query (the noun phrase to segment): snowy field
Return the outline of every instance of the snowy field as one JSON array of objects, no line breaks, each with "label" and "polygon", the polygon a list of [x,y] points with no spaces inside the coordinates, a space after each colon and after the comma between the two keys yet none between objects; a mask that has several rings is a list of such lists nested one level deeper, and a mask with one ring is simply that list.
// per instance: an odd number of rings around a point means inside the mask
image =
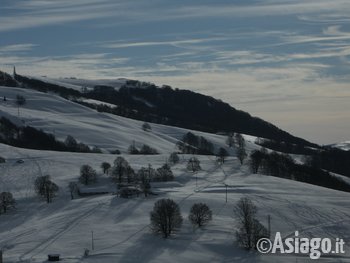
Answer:
[{"label": "snowy field", "polygon": [[[60,253],[63,262],[199,262],[312,262],[307,256],[283,255],[263,255],[254,251],[248,252],[238,247],[235,240],[236,221],[233,212],[233,206],[242,197],[250,197],[257,206],[259,220],[267,227],[267,216],[271,216],[272,235],[278,230],[286,238],[297,230],[305,237],[315,237],[344,238],[346,254],[321,257],[318,262],[350,262],[350,194],[320,187],[269,176],[251,174],[247,165],[241,166],[236,157],[232,156],[220,167],[212,156],[198,156],[203,170],[194,175],[186,170],[186,162],[192,156],[180,154],[180,163],[172,167],[175,177],[174,182],[154,183],[152,190],[158,195],[123,199],[111,194],[71,199],[67,186],[69,182],[78,180],[80,165],[88,164],[98,171],[103,181],[100,164],[105,161],[112,163],[118,155],[104,154],[90,154],[27,150],[0,144],[0,155],[6,159],[6,163],[0,165],[0,191],[11,191],[17,201],[17,209],[0,215],[0,246],[4,251],[4,262],[45,262],[49,253]],[[175,144],[187,130],[178,128],[152,124],[152,132],[146,132],[141,129],[142,122],[94,111],[51,94],[46,94],[28,90],[0,87],[0,96],[6,96],[9,100],[0,102],[0,115],[9,117],[18,123],[23,123],[54,133],[60,140],[71,134],[78,140],[91,146],[95,145],[107,150],[119,149],[135,171],[150,163],[154,169],[163,165],[169,154],[176,149]],[[184,220],[181,230],[166,240],[151,233],[149,215],[155,201],[162,198],[172,198],[179,204]],[[34,194],[33,184],[35,177],[48,174],[60,188],[57,198],[48,205]],[[207,203],[213,212],[213,220],[202,229],[194,229],[187,218],[191,206],[198,202]],[[162,154],[152,156],[130,155],[124,153],[133,140],[140,145],[145,143],[157,149]],[[195,132],[213,142],[216,148],[226,145],[224,136]],[[17,93],[27,97],[27,103],[18,110],[13,101]],[[246,136],[248,151],[255,149],[254,137]],[[92,232],[94,236],[94,250],[90,249]],[[91,251],[88,257],[83,256],[85,247]],[[228,185],[227,204],[225,183]],[[115,186],[110,182],[109,187]]]},{"label": "snowy field", "polygon": [[[113,150],[118,149],[122,152],[126,152],[129,146],[135,141],[137,148],[146,143],[162,153],[168,153],[174,151],[176,142],[189,130],[157,124],[151,124],[152,132],[144,132],[141,127],[143,122],[122,117],[106,113],[99,113],[94,110],[73,102],[68,101],[56,95],[43,93],[32,90],[27,90],[18,88],[4,87],[0,87],[0,98],[6,95],[7,101],[0,100],[0,116],[4,116],[11,119],[14,123],[22,123],[42,130],[46,132],[54,134],[58,139],[64,140],[68,134],[80,141],[91,146],[97,146],[104,150]],[[225,140],[223,136],[216,135],[199,132],[194,132],[207,138],[219,147],[225,145]],[[24,96],[27,100],[26,104],[19,109],[15,103],[15,99],[17,94]]]},{"label": "snowy field", "polygon": [[[124,199],[111,195],[87,197],[70,200],[67,183],[77,179],[81,164],[90,164],[101,173],[99,166],[102,161],[112,162],[116,156],[101,154],[86,154],[64,153],[24,150],[0,145],[2,155],[8,159],[7,163],[1,165],[1,191],[12,191],[17,201],[17,209],[0,216],[0,246],[4,248],[4,262],[45,262],[48,253],[59,253],[65,262],[309,262],[309,258],[260,255],[256,252],[247,252],[237,247],[234,240],[235,220],[233,214],[233,205],[243,196],[250,197],[259,208],[259,219],[267,226],[267,215],[271,214],[272,232],[279,231],[286,237],[298,230],[307,237],[319,237],[344,238],[346,242],[350,243],[350,213],[349,194],[292,181],[261,175],[251,175],[246,166],[241,166],[236,158],[232,156],[222,167],[216,164],[213,157],[200,156],[203,171],[197,173],[197,187],[195,176],[186,171],[184,159],[172,168],[176,179],[172,182],[154,184],[153,189],[158,196]],[[152,234],[149,228],[149,214],[156,200],[164,197],[173,199],[179,203],[184,219],[184,223],[180,231],[167,240]],[[49,174],[60,187],[59,195],[52,204],[47,204],[34,195],[32,184],[36,176],[42,174]],[[202,229],[193,229],[187,218],[191,205],[197,202],[206,202],[213,211],[213,221]],[[155,168],[163,165],[166,155],[140,157],[124,155],[134,169],[151,164]],[[339,258],[324,258],[322,262],[350,262],[349,256],[350,247],[346,246],[347,253]],[[82,257],[85,247],[91,250],[89,257]],[[228,203],[225,202],[225,188],[224,184],[228,184]],[[94,234],[94,250],[91,249],[91,230]],[[20,165],[15,161],[19,159],[24,160]],[[190,156],[183,156],[185,160]]]}]

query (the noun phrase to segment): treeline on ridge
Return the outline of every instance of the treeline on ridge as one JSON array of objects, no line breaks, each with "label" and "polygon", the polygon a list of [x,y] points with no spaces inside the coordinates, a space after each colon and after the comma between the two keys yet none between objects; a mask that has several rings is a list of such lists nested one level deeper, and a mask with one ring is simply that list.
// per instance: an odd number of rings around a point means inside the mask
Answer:
[{"label": "treeline on ridge", "polygon": [[187,90],[174,89],[169,86],[165,86],[159,87],[151,83],[141,82],[133,80],[128,80],[125,85],[118,90],[108,86],[95,86],[94,89],[83,92],[53,84],[48,83],[16,74],[15,78],[23,87],[45,92],[51,91],[57,93],[66,98],[70,97],[77,99],[83,97],[98,100],[116,105],[116,107],[111,107],[104,105],[94,105],[86,103],[81,103],[86,106],[93,107],[100,111],[107,112],[122,116],[140,120],[214,133],[221,132],[234,132],[248,134],[260,137],[275,139],[297,144],[306,145],[314,147],[318,146],[300,138],[298,138],[259,118],[253,117],[246,112],[235,109],[228,104],[214,98]]},{"label": "treeline on ridge", "polygon": [[350,185],[348,184],[340,178],[332,175],[328,172],[321,169],[306,165],[298,164],[288,155],[283,154],[279,154],[275,152],[268,153],[266,150],[258,151],[260,150],[256,150],[251,153],[250,158],[250,166],[253,173],[260,173],[277,177],[298,181],[311,184],[342,191],[350,192]]},{"label": "treeline on ridge", "polygon": [[257,139],[256,142],[259,145],[272,150],[290,154],[301,154],[307,156],[307,162],[309,166],[316,168],[323,169],[349,177],[350,177],[350,151],[347,151],[331,147],[326,146],[318,148],[312,148],[305,146],[297,144],[292,144],[287,142],[274,140],[262,139]]},{"label": "treeline on ridge", "polygon": [[90,147],[82,143],[78,143],[72,136],[67,136],[65,142],[58,141],[53,134],[49,134],[42,131],[29,126],[25,126],[19,127],[6,118],[1,116],[0,121],[0,142],[6,144],[17,147],[41,150],[67,151],[74,152],[88,152],[99,153],[102,151],[97,148],[90,149]]}]

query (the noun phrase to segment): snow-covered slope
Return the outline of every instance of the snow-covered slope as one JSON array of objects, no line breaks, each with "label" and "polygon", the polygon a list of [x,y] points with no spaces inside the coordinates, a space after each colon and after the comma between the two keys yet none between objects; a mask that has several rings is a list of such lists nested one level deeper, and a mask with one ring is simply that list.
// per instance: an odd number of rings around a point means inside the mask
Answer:
[{"label": "snow-covered slope", "polygon": [[[89,164],[98,170],[101,162],[105,161],[112,162],[116,156],[103,154],[83,154],[27,150],[0,145],[0,150],[7,159],[6,164],[0,165],[1,191],[12,191],[17,200],[17,209],[0,216],[0,245],[4,250],[4,262],[44,262],[48,253],[60,253],[64,262],[266,262],[309,262],[308,258],[291,255],[263,255],[256,252],[249,253],[237,247],[234,242],[235,220],[233,214],[233,206],[241,197],[246,196],[252,199],[259,209],[259,218],[263,224],[267,225],[267,215],[271,215],[272,233],[280,231],[285,237],[297,230],[304,236],[315,237],[344,238],[347,243],[345,249],[347,254],[339,255],[338,262],[349,262],[350,220],[350,211],[349,194],[306,184],[267,176],[250,174],[247,166],[241,166],[236,158],[232,156],[222,167],[216,164],[213,157],[199,156],[203,170],[195,176],[186,171],[186,160],[191,156],[181,156],[180,163],[172,167],[175,177],[175,182],[154,184],[153,189],[159,195],[143,198],[124,199],[111,195],[70,199],[67,187],[68,182],[77,180],[81,164]],[[170,239],[166,240],[152,234],[149,227],[149,213],[152,209],[154,202],[161,198],[171,198],[179,203],[184,219],[184,223],[180,231]],[[49,174],[60,187],[59,195],[52,204],[47,204],[35,196],[32,185],[35,177],[41,174]],[[193,229],[187,218],[191,205],[197,202],[206,202],[213,211],[213,221],[202,229]],[[135,170],[150,163],[156,168],[162,165],[167,155],[149,156],[131,156],[125,156]],[[334,257],[325,256],[321,262],[334,262]],[[228,184],[228,203],[225,202],[225,184]],[[90,249],[90,257],[83,257],[84,248]],[[94,250],[91,250],[91,230],[94,235]],[[23,159],[23,164],[16,163],[17,159]]]},{"label": "snow-covered slope", "polygon": [[343,150],[348,151],[350,150],[350,141],[346,141],[338,143],[334,144],[332,144],[329,146]]},{"label": "snow-covered slope", "polygon": [[[175,177],[173,182],[153,183],[153,191],[159,195],[124,199],[111,195],[86,197],[70,200],[67,186],[69,182],[77,180],[81,165],[88,164],[98,171],[100,183],[105,181],[108,187],[115,187],[100,170],[101,163],[106,161],[112,163],[117,155],[72,153],[22,149],[0,144],[0,155],[6,159],[6,163],[0,165],[0,191],[11,191],[17,201],[17,209],[0,215],[0,247],[4,252],[4,262],[45,262],[48,253],[59,253],[65,262],[240,262],[310,262],[309,258],[295,255],[263,255],[256,252],[248,252],[237,247],[234,236],[236,223],[233,214],[234,204],[242,197],[246,196],[252,199],[259,209],[258,215],[261,222],[267,226],[267,215],[271,216],[272,233],[280,231],[283,237],[289,236],[297,230],[305,237],[316,237],[343,238],[347,244],[345,248],[346,255],[324,256],[321,262],[350,262],[350,212],[349,193],[342,192],[284,179],[261,175],[251,175],[246,163],[242,167],[233,152],[224,165],[219,166],[213,156],[199,156],[202,170],[194,175],[186,170],[186,163],[191,156],[181,155],[179,164],[172,167]],[[0,87],[0,96],[7,96],[7,101],[0,101],[0,116],[5,116],[19,124],[24,123],[54,134],[63,140],[68,134],[89,145],[95,145],[107,150],[119,149],[135,170],[151,164],[154,169],[163,165],[169,154],[176,149],[175,144],[188,129],[152,124],[152,131],[146,132],[141,129],[142,122],[95,111],[52,94],[41,93],[31,90],[4,87]],[[155,201],[161,198],[172,198],[179,204],[184,218],[184,223],[180,231],[167,240],[152,234],[149,227],[149,214]],[[32,184],[39,175],[49,175],[60,188],[58,196],[51,205],[46,204],[35,195]],[[187,218],[191,205],[199,202],[206,202],[213,211],[213,221],[202,229],[193,229]],[[124,154],[133,140],[139,145],[146,143],[160,151],[161,155],[149,156]],[[225,145],[225,136],[195,132],[213,142],[216,148]],[[18,109],[13,101],[17,94],[25,96],[28,102]],[[256,149],[255,137],[245,135],[248,151]],[[91,249],[91,236],[93,230],[94,248],[88,257],[83,257],[84,248]],[[227,204],[225,200],[226,185],[228,185]]]},{"label": "snow-covered slope", "polygon": [[[101,85],[113,87],[116,89],[118,89],[123,85],[125,84],[127,79],[122,78],[114,79],[110,79],[90,80],[86,79],[68,78],[57,78],[57,79],[45,77],[36,77],[34,78],[48,83],[54,84],[68,88],[70,88],[75,89],[81,91],[82,89],[83,88],[92,89],[94,86]],[[29,76],[27,76],[31,78],[33,77]]]},{"label": "snow-covered slope", "polygon": [[[180,128],[167,126],[156,124],[151,124],[152,128],[151,132],[143,131],[141,127],[143,122],[105,113],[99,113],[94,110],[64,99],[56,95],[38,92],[37,91],[17,88],[0,87],[0,96],[6,96],[7,102],[0,100],[0,116],[11,117],[12,120],[20,120],[26,124],[53,134],[59,139],[64,140],[67,135],[71,135],[80,141],[91,146],[96,146],[106,150],[113,150],[118,149],[125,153],[130,144],[135,140],[136,146],[140,146],[145,143],[163,153],[168,153],[174,151],[175,147],[174,145],[188,130]],[[217,147],[225,145],[225,137],[201,132],[195,132],[196,134],[201,135],[211,140]],[[27,99],[27,103],[18,110],[18,108],[14,101],[17,94],[23,95]]]}]

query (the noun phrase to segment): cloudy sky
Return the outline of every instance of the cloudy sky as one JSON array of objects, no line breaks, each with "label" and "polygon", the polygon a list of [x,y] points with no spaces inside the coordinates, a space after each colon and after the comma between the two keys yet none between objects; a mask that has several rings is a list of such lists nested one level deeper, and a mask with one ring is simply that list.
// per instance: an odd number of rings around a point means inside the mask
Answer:
[{"label": "cloudy sky", "polygon": [[125,77],[154,82],[159,85],[168,84],[174,87],[193,90],[219,98],[235,107],[267,120],[296,135],[321,144],[326,144],[350,139],[350,0],[203,0],[199,1],[181,0],[147,0],[133,1],[109,0],[1,0],[0,13],[0,69],[10,71],[12,65],[16,65],[18,73],[36,76],[94,78],[114,78]]}]

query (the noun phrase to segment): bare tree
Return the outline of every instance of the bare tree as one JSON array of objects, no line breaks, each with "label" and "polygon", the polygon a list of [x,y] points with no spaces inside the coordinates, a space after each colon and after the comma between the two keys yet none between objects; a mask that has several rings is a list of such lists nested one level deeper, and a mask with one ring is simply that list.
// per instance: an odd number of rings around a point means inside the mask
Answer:
[{"label": "bare tree", "polygon": [[147,197],[151,192],[151,186],[149,181],[142,181],[140,187],[141,187],[141,191],[143,192],[145,197]]},{"label": "bare tree", "polygon": [[24,96],[17,94],[16,97],[15,103],[17,104],[18,110],[18,118],[20,114],[20,106],[22,106],[26,104],[26,98]]},{"label": "bare tree", "polygon": [[80,169],[80,175],[79,180],[82,184],[87,185],[91,183],[97,182],[96,181],[96,171],[89,165],[82,165]]},{"label": "bare tree", "polygon": [[240,161],[240,162],[242,165],[245,159],[246,159],[247,155],[245,148],[245,140],[243,136],[241,134],[237,133],[235,135],[235,140],[237,148],[237,156]]},{"label": "bare tree", "polygon": [[256,248],[256,243],[260,238],[268,236],[268,232],[264,226],[256,219],[257,208],[249,198],[243,196],[237,203],[234,208],[234,213],[237,219],[238,223],[238,229],[236,232],[236,237],[239,245],[247,249]]},{"label": "bare tree", "polygon": [[224,163],[226,158],[229,155],[227,151],[225,151],[227,150],[221,147],[218,152],[217,155],[218,161],[223,164]]},{"label": "bare tree", "polygon": [[111,164],[107,162],[102,162],[101,167],[103,169],[103,173],[106,174],[111,167]]},{"label": "bare tree", "polygon": [[206,204],[202,203],[195,203],[191,208],[189,216],[189,219],[193,225],[198,225],[196,226],[200,227],[206,224],[210,221],[212,220],[212,212],[208,206]]},{"label": "bare tree", "polygon": [[68,184],[69,191],[70,191],[71,198],[73,201],[74,197],[74,193],[77,191],[78,187],[76,183],[75,182],[71,182]]},{"label": "bare tree", "polygon": [[235,136],[235,142],[238,148],[245,148],[245,140],[243,136],[239,133],[236,133]]},{"label": "bare tree", "polygon": [[59,189],[59,187],[54,183],[50,180],[50,176],[48,175],[44,175],[46,176],[41,176],[37,177],[34,183],[36,193],[40,196],[46,198],[47,203],[51,203],[53,199],[54,195],[55,196]]},{"label": "bare tree", "polygon": [[200,163],[200,161],[195,157],[191,157],[188,162],[187,165],[187,169],[193,172],[193,173],[197,171],[201,170]]},{"label": "bare tree", "polygon": [[237,156],[240,161],[240,162],[242,165],[247,156],[247,154],[245,150],[245,148],[238,148],[237,151]]},{"label": "bare tree", "polygon": [[12,193],[8,192],[3,192],[1,193],[0,194],[0,212],[1,214],[1,209],[5,214],[9,208],[15,208],[16,201],[15,200],[13,197]]},{"label": "bare tree", "polygon": [[226,140],[226,144],[230,147],[233,147],[235,143],[234,134],[235,133],[231,133],[227,136]]},{"label": "bare tree", "polygon": [[161,233],[164,238],[168,238],[175,230],[181,227],[183,219],[181,215],[180,209],[177,203],[170,199],[162,199],[155,202],[153,210],[150,214],[151,228],[154,233]]}]

